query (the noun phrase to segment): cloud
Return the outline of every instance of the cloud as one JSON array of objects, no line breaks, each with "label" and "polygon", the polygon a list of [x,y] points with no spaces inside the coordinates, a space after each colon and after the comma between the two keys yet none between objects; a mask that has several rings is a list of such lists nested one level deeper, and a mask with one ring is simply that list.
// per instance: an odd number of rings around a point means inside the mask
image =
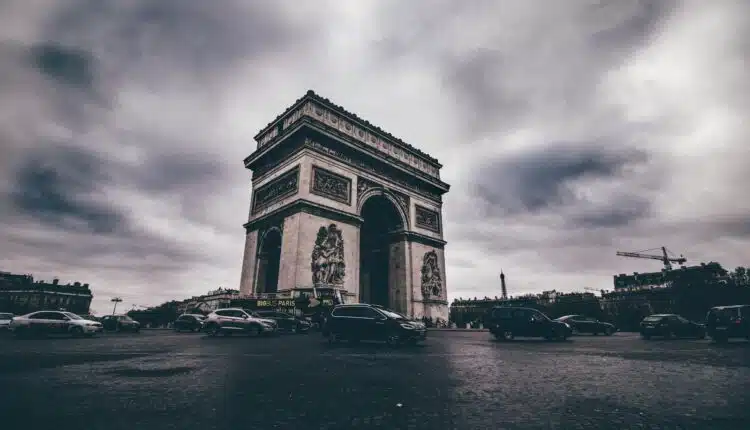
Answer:
[{"label": "cloud", "polygon": [[443,202],[449,296],[499,295],[498,267],[505,269],[511,294],[531,291],[610,287],[612,274],[661,268],[657,262],[617,258],[615,252],[667,246],[693,263],[711,259],[729,266],[748,264],[750,203],[741,184],[750,182],[748,44],[750,7],[743,1],[628,1],[544,3],[503,1],[359,2],[222,2],[221,8],[204,1],[8,1],[0,7],[0,214],[1,269],[91,283],[96,295],[94,309],[107,309],[110,295],[122,295],[127,303],[146,305],[197,294],[219,286],[238,286],[251,183],[240,161],[254,150],[253,135],[310,88],[442,160],[442,178],[453,186]]}]

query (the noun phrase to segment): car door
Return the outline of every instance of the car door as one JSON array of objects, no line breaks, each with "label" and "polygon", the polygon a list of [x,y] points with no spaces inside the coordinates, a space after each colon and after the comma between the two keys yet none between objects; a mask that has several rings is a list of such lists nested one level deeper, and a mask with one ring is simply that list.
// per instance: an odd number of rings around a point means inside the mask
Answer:
[{"label": "car door", "polygon": [[550,327],[549,328],[550,321],[541,312],[535,311],[530,311],[528,321],[529,319],[529,332],[528,336],[537,337],[543,337],[548,335]]},{"label": "car door", "polygon": [[50,333],[56,334],[67,333],[71,325],[70,318],[59,312],[49,312],[48,318],[49,324]]},{"label": "car door", "polygon": [[276,320],[278,324],[279,328],[289,331],[295,329],[297,324],[295,319],[291,315],[281,312],[274,312],[272,318]]},{"label": "car door", "polygon": [[52,325],[55,321],[50,319],[50,312],[38,312],[33,314],[28,317],[30,321],[29,328],[32,333],[39,334],[47,334],[51,333]]},{"label": "car door", "polygon": [[353,314],[352,308],[348,307],[334,308],[326,321],[326,325],[328,332],[337,336],[345,338],[349,332],[349,328],[352,322],[349,314]]},{"label": "car door", "polygon": [[580,333],[587,333],[588,331],[582,316],[577,315],[573,315],[564,321],[570,325],[573,330]]},{"label": "car door", "polygon": [[389,320],[385,315],[370,307],[358,308],[359,316],[359,320],[357,328],[361,339],[366,340],[383,340],[387,338],[389,328],[388,326]]},{"label": "car door", "polygon": [[524,309],[515,309],[512,314],[511,326],[512,328],[510,329],[515,336],[531,336],[532,330],[530,318],[531,318],[531,313]]},{"label": "car door", "polygon": [[675,316],[675,324],[676,328],[675,332],[678,337],[691,337],[695,335],[696,327],[690,321],[685,318],[680,316]]},{"label": "car door", "polygon": [[583,316],[577,316],[577,322],[579,326],[579,331],[585,333],[592,334],[599,331],[598,328],[598,324],[595,319]]}]

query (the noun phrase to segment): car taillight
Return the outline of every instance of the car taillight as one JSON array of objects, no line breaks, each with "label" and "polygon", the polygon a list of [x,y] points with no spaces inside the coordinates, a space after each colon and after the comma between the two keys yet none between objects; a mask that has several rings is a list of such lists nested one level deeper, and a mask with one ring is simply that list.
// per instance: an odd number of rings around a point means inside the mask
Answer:
[{"label": "car taillight", "polygon": [[742,320],[741,319],[737,319],[733,322],[736,324],[741,324]]}]

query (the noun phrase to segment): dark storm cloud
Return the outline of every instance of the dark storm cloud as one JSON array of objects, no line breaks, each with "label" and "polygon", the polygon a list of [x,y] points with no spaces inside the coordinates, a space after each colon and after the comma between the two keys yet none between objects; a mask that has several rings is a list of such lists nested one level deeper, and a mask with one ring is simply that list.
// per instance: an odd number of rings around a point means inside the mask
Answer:
[{"label": "dark storm cloud", "polygon": [[[516,215],[524,213],[536,213],[558,207],[580,203],[585,203],[585,199],[578,196],[573,188],[575,181],[617,178],[628,165],[647,162],[647,154],[639,151],[608,150],[601,146],[579,146],[567,144],[553,144],[547,146],[490,161],[480,166],[468,180],[470,189],[475,196],[486,205],[488,212],[495,215]],[[608,221],[601,218],[592,217],[588,221],[599,223],[612,223],[612,218]]]},{"label": "dark storm cloud", "polygon": [[636,195],[624,195],[608,200],[607,206],[595,206],[590,209],[584,209],[580,214],[572,216],[568,223],[574,228],[592,229],[601,228],[621,228],[629,225],[641,219],[645,218],[651,214],[652,202],[645,197]]},{"label": "dark storm cloud", "polygon": [[182,189],[191,192],[215,185],[226,180],[229,175],[228,166],[214,154],[179,153],[177,154],[156,154],[149,156],[143,164],[128,172],[128,176],[136,182],[138,189],[150,193],[171,192]]},{"label": "dark storm cloud", "polygon": [[100,160],[90,153],[76,148],[56,147],[33,153],[20,165],[15,177],[15,186],[10,196],[11,201],[22,216],[36,219],[51,228],[81,229],[97,234],[107,234],[122,233],[126,227],[125,216],[113,208],[92,199],[92,194],[97,192],[97,186],[107,179]]},{"label": "dark storm cloud", "polygon": [[63,84],[85,89],[92,87],[94,78],[92,60],[89,53],[79,50],[64,47],[54,43],[45,43],[32,46],[29,53],[31,63],[44,75],[58,81]]},{"label": "dark storm cloud", "polygon": [[239,61],[247,61],[260,54],[286,53],[290,45],[304,43],[302,29],[291,26],[276,7],[266,7],[258,2],[222,2],[220,6],[214,3],[201,0],[151,0],[114,1],[86,0],[72,3],[51,22],[47,33],[56,38],[80,46],[87,46],[104,59],[108,81],[116,77],[122,79],[154,79],[158,81],[189,77],[204,81],[205,86],[216,84],[214,73],[232,67]]}]

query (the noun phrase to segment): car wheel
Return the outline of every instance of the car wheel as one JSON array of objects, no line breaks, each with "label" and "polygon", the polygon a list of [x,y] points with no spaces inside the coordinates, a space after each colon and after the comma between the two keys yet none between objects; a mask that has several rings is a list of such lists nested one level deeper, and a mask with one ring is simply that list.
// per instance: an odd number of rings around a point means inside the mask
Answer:
[{"label": "car wheel", "polygon": [[611,328],[607,328],[605,331],[605,335],[607,336],[611,336],[613,333],[613,329]]},{"label": "car wheel", "polygon": [[671,331],[667,331],[664,337],[666,338],[664,339],[673,339],[674,337],[674,333],[670,330]]},{"label": "car wheel", "polygon": [[697,339],[702,340],[703,338],[704,340],[706,336],[705,332],[701,332],[697,335]]},{"label": "car wheel", "polygon": [[83,332],[83,328],[81,327],[74,327],[71,329],[71,333],[73,337],[82,337],[84,333]]},{"label": "car wheel", "polygon": [[334,333],[329,333],[328,338],[328,342],[330,345],[334,345],[339,343],[339,336]]},{"label": "car wheel", "polygon": [[398,333],[391,333],[387,336],[386,340],[386,344],[391,347],[396,347],[400,345],[401,341],[401,339]]},{"label": "car wheel", "polygon": [[511,341],[514,339],[514,335],[512,331],[508,330],[503,330],[500,335],[502,340],[507,341]]}]

